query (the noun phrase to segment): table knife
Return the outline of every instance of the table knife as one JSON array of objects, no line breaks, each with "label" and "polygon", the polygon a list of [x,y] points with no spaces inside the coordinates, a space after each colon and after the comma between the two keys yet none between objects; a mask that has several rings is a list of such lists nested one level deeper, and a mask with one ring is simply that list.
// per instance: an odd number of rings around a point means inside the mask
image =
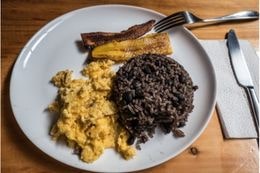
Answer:
[{"label": "table knife", "polygon": [[257,133],[258,133],[259,125],[259,102],[256,96],[255,90],[254,87],[250,73],[246,63],[244,55],[241,49],[236,35],[234,30],[232,28],[227,34],[227,45],[231,62],[233,71],[237,80],[238,84],[246,90],[251,108],[254,121],[257,129]]}]

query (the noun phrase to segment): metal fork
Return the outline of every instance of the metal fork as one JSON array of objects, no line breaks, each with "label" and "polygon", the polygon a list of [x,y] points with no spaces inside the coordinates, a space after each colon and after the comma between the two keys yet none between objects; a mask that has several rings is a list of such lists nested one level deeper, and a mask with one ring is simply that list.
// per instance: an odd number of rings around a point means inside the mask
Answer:
[{"label": "metal fork", "polygon": [[164,18],[155,24],[154,29],[157,33],[162,32],[176,26],[187,24],[199,23],[218,22],[223,22],[240,20],[259,19],[259,13],[256,11],[242,11],[228,15],[216,18],[206,19],[202,19],[196,16],[190,12],[186,11],[182,11],[173,14],[169,16]]}]

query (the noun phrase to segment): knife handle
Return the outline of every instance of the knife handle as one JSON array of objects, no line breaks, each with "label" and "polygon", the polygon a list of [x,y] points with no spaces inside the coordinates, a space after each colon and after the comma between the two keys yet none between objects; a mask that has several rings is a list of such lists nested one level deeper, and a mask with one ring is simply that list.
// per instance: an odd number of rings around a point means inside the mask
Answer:
[{"label": "knife handle", "polygon": [[257,128],[257,132],[259,132],[259,104],[258,100],[256,96],[256,94],[253,87],[247,87],[246,90],[248,94],[250,102],[250,103],[254,117],[254,120]]},{"label": "knife handle", "polygon": [[254,88],[249,88],[250,94],[252,97],[253,104],[255,113],[256,115],[257,121],[259,124],[259,102],[257,98],[256,94],[254,90]]}]

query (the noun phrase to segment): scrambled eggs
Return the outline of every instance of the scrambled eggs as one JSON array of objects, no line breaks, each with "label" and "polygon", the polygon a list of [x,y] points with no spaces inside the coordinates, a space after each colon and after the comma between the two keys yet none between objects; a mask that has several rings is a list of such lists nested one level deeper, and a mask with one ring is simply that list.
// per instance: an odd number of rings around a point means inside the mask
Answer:
[{"label": "scrambled eggs", "polygon": [[108,99],[110,95],[112,84],[112,80],[115,75],[115,73],[110,70],[113,61],[109,60],[103,60],[99,61],[93,62],[83,69],[82,74],[89,79],[73,79],[72,75],[72,71],[68,70],[59,72],[53,77],[51,81],[55,86],[59,88],[58,92],[58,96],[55,102],[49,105],[49,110],[59,114],[59,118],[51,130],[51,134],[54,139],[57,139],[64,136],[69,146],[77,149],[80,153],[80,158],[87,163],[91,163],[99,158],[106,148],[114,148],[126,159],[131,159],[135,154],[135,149],[132,147],[127,145],[128,133],[117,121],[118,117],[116,107],[114,103]]}]

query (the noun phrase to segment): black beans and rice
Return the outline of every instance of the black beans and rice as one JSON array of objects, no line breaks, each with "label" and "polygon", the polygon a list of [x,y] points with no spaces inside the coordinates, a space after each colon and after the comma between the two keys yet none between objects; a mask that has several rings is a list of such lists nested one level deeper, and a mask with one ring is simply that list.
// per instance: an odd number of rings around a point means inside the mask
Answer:
[{"label": "black beans and rice", "polygon": [[188,115],[193,109],[193,100],[194,92],[198,87],[193,85],[193,83],[189,75],[183,67],[174,60],[166,56],[153,54],[146,54],[128,60],[119,70],[114,81],[113,94],[113,98],[119,109],[119,119],[124,127],[129,131],[131,137],[127,140],[129,145],[134,143],[135,139],[137,139],[137,147],[139,143],[145,143],[155,132],[155,127],[160,127],[164,133],[168,133],[172,132],[175,137],[183,137],[184,133],[179,128],[183,127],[187,121]]}]

